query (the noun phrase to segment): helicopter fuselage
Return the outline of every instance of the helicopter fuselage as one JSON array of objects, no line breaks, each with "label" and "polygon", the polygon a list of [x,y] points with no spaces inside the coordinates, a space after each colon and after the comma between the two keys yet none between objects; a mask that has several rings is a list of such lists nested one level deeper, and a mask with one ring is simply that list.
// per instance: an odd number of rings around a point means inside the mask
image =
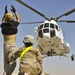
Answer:
[{"label": "helicopter fuselage", "polygon": [[57,23],[53,20],[49,21],[46,21],[43,23],[38,27],[37,27],[35,31],[37,35],[37,39],[36,39],[38,44],[37,48],[38,46],[39,49],[42,55],[47,55],[49,51],[49,55],[52,56],[57,56],[67,54],[69,53],[69,44],[64,41],[63,33],[62,30]]}]

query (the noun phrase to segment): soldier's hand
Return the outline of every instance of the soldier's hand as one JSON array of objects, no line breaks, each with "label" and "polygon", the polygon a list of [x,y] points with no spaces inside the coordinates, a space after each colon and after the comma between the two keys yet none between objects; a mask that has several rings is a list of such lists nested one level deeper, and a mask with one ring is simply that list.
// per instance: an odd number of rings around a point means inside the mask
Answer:
[{"label": "soldier's hand", "polygon": [[5,13],[4,14],[8,13],[7,6],[6,4],[5,9]]},{"label": "soldier's hand", "polygon": [[11,5],[11,9],[10,9],[14,14],[16,11],[16,10],[13,5]]}]

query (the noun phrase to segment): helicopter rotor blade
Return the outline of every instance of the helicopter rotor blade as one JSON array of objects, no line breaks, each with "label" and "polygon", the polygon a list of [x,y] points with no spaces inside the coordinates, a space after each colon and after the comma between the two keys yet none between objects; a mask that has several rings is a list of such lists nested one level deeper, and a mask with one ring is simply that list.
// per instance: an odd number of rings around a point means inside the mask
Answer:
[{"label": "helicopter rotor blade", "polygon": [[32,22],[20,23],[21,24],[32,24],[43,23],[45,21],[40,21],[38,22]]},{"label": "helicopter rotor blade", "polygon": [[[75,23],[75,20],[59,20],[56,22],[64,22],[71,23]],[[45,21],[39,21],[37,22],[32,22],[20,23],[21,24],[32,24],[43,23]]]},{"label": "helicopter rotor blade", "polygon": [[43,17],[47,20],[49,20],[45,15],[35,9],[28,5],[24,2],[20,0],[15,0],[26,7],[31,10]]},{"label": "helicopter rotor blade", "polygon": [[71,13],[75,12],[75,8],[71,10],[55,18],[57,19],[61,18],[61,17],[70,15]]},{"label": "helicopter rotor blade", "polygon": [[64,22],[71,23],[75,23],[75,20],[59,20],[56,22]]}]

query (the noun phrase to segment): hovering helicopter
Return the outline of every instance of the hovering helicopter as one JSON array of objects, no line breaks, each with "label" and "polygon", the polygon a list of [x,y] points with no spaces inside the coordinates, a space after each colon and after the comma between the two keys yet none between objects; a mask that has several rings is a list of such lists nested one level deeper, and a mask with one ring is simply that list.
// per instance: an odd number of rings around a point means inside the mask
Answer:
[{"label": "hovering helicopter", "polygon": [[73,62],[74,60],[74,55],[72,54],[70,54],[70,47],[69,43],[65,42],[64,39],[63,33],[61,27],[56,23],[59,22],[64,22],[71,23],[75,23],[75,20],[60,20],[58,19],[64,16],[67,16],[74,12],[75,12],[75,8],[59,16],[55,18],[49,18],[51,19],[48,18],[43,14],[33,8],[22,1],[20,0],[15,0],[18,2],[23,5],[29,9],[33,11],[39,15],[46,19],[46,21],[39,22],[35,22],[21,23],[24,24],[29,24],[38,23],[42,23],[37,27],[35,27],[35,31],[37,35],[37,39],[36,37],[37,43],[38,45],[37,46],[39,49],[42,55],[53,56],[63,56],[70,57]]}]

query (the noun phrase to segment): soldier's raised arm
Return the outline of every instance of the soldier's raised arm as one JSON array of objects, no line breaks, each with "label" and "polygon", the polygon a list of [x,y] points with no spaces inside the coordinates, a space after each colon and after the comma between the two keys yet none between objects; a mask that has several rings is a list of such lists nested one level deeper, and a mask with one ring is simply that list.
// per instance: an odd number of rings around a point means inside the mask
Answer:
[{"label": "soldier's raised arm", "polygon": [[8,13],[7,6],[6,4],[5,9],[5,11],[2,19],[2,23],[5,23],[5,14]]},{"label": "soldier's raised arm", "polygon": [[16,11],[16,10],[12,4],[11,6],[11,10],[15,15],[16,16],[16,20],[20,23],[21,19],[20,21],[20,17]]}]

